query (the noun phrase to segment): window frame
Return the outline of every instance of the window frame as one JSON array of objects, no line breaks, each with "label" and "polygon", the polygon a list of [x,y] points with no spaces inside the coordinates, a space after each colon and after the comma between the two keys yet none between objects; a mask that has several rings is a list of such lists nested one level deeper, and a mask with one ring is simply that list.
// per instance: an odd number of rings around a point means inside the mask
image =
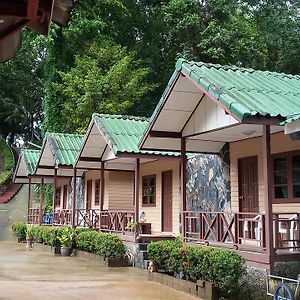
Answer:
[{"label": "window frame", "polygon": [[[300,169],[298,168],[293,168],[293,164],[292,162],[293,156],[297,156],[298,154],[300,157],[300,151],[295,150],[297,151],[292,151],[280,153],[272,154],[271,157],[271,165],[272,187],[272,203],[276,204],[295,203],[300,203],[300,197],[294,197],[293,194],[293,170],[296,169]],[[287,176],[287,184],[288,197],[286,198],[276,198],[275,195],[275,187],[276,187],[274,175],[276,173],[274,168],[275,166],[275,159],[279,159],[280,158],[286,159],[287,163],[287,170],[286,168]],[[296,184],[300,186],[300,182]]]},{"label": "window frame", "polygon": [[[142,203],[142,207],[156,207],[156,194],[157,190],[156,185],[156,174],[150,174],[152,175],[148,175],[142,176],[142,197],[141,201]],[[144,179],[150,179],[153,178],[154,180],[154,203],[150,203],[150,195],[148,191],[147,197],[147,203],[144,203],[144,194],[143,196],[144,190]],[[151,186],[148,184],[147,186],[148,189],[153,186]],[[148,182],[149,184],[150,180],[148,180]]]}]

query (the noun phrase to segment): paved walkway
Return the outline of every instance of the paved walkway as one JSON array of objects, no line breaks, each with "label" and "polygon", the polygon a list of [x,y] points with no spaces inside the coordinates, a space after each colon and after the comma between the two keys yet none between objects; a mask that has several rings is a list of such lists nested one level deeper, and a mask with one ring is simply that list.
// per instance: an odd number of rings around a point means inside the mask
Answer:
[{"label": "paved walkway", "polygon": [[145,300],[164,299],[177,300],[181,299],[191,300],[196,298],[176,291],[164,286],[146,281],[146,271],[133,268],[110,268],[100,265],[95,261],[90,260],[86,258],[53,256],[53,254],[35,249],[26,251],[25,244],[18,244],[14,242],[0,242],[0,300],[16,299],[29,300],[41,299],[44,300],[61,299],[65,300],[72,299],[95,299],[112,300],[116,299],[120,300],[131,299]]}]

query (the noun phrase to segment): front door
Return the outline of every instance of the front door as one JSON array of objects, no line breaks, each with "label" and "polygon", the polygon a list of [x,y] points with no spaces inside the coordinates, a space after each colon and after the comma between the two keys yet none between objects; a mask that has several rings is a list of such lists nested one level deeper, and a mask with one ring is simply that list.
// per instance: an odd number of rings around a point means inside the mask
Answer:
[{"label": "front door", "polygon": [[92,197],[92,180],[87,180],[87,193],[86,197],[87,195],[86,205],[86,209],[91,209]]},{"label": "front door", "polygon": [[252,157],[248,157],[240,159],[239,158],[238,165],[239,189],[239,212],[248,212],[259,213],[258,185],[258,167],[257,156]]},{"label": "front door", "polygon": [[172,227],[172,198],[173,194],[172,179],[172,171],[164,171],[166,172],[162,172],[162,231],[165,232],[172,232],[173,228]]}]

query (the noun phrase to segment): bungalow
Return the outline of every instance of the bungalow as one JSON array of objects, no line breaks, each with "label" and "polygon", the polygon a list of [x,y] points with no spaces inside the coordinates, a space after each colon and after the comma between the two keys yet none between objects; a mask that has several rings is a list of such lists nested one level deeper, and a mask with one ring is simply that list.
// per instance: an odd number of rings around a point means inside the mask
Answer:
[{"label": "bungalow", "polygon": [[[284,122],[290,115],[300,112],[300,77],[278,73],[189,61],[180,58],[176,65],[176,69],[151,119],[150,124],[140,145],[143,150],[181,151],[181,185],[186,187],[186,151],[218,154],[224,146],[228,147],[230,155],[230,177],[231,185],[230,206],[218,211],[203,210],[199,211],[192,210],[190,203],[186,199],[186,188],[182,189],[181,200],[182,231],[185,241],[189,243],[232,248],[245,257],[248,264],[263,267],[273,272],[275,262],[299,260],[300,208],[300,145],[299,134],[284,134]],[[299,121],[292,119],[286,124],[286,128],[299,127]]]},{"label": "bungalow", "polygon": [[[32,184],[44,184],[44,178],[34,175],[34,171],[35,171],[38,160],[40,156],[40,150],[24,149],[21,150],[14,175],[13,179],[14,183],[29,184],[28,195],[28,207],[27,222],[30,224],[41,224],[42,220],[42,213],[40,216],[41,209],[33,207],[32,199],[31,194],[32,196]],[[54,182],[51,179],[47,178],[45,183],[50,183]],[[40,204],[43,202],[41,198]]]},{"label": "bungalow", "polygon": [[128,231],[127,225],[130,221],[134,224],[139,224],[139,233],[151,235],[153,239],[173,236],[179,233],[179,201],[180,197],[179,178],[179,159],[180,153],[175,152],[139,150],[138,146],[149,123],[147,118],[129,116],[94,114],[91,121],[75,164],[75,169],[85,169],[84,176],[85,187],[84,208],[81,213],[81,218],[77,219],[79,223],[74,226],[89,226],[98,228],[102,231],[122,233],[122,238],[126,239]]},{"label": "bungalow", "polygon": [[[74,182],[76,187],[77,176],[82,176],[82,171],[78,172],[74,175],[73,165],[76,157],[81,146],[83,135],[76,134],[54,133],[47,133],[44,139],[38,160],[33,174],[34,178],[41,178],[42,190],[44,183],[48,181],[52,183],[54,187],[53,200],[53,225],[71,225],[74,218],[71,201],[77,201],[73,196]],[[41,199],[39,214],[43,215],[42,209],[43,205],[43,199]]]}]

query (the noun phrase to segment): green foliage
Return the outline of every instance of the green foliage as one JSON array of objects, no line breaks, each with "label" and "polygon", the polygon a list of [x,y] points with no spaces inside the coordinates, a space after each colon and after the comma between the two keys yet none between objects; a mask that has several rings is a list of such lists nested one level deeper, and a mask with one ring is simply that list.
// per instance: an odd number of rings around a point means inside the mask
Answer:
[{"label": "green foliage", "polygon": [[81,250],[87,251],[93,253],[95,253],[104,257],[115,258],[119,258],[124,256],[126,251],[124,245],[118,236],[111,234],[98,232],[98,231],[89,230],[85,230],[78,233],[76,241],[77,247]]},{"label": "green foliage", "polygon": [[12,230],[15,235],[18,239],[18,241],[21,241],[26,239],[26,237],[27,225],[23,222],[18,222],[12,225]]},{"label": "green foliage", "polygon": [[0,174],[0,194],[5,191],[7,187],[11,182],[13,175],[14,174],[10,171],[5,171],[1,173]]},{"label": "green foliage", "polygon": [[36,139],[40,134],[39,124],[42,118],[42,107],[41,107],[44,90],[43,89],[43,78],[42,69],[45,53],[45,45],[43,37],[37,36],[28,30],[23,31],[22,44],[21,48],[15,58],[5,63],[0,65],[0,135],[4,138],[8,138],[10,145],[14,143],[16,137],[20,136],[26,141]]},{"label": "green foliage", "polygon": [[244,260],[238,255],[232,251],[223,250],[206,247],[192,247],[183,245],[180,240],[174,241],[165,241],[153,242],[148,245],[148,252],[150,258],[158,269],[163,269],[172,272],[184,274],[185,278],[188,280],[195,281],[199,279],[213,282],[223,295],[235,295],[238,290],[238,284],[239,278],[245,273]]},{"label": "green foliage", "polygon": [[60,243],[61,247],[70,248],[72,247],[76,237],[75,231],[73,228],[69,227],[65,226],[67,227],[61,227],[58,232],[57,237],[57,238]]},{"label": "green foliage", "polygon": [[[53,196],[53,184],[44,184],[44,202],[46,210],[51,211],[53,210],[49,208],[52,208]],[[39,202],[41,198],[41,184],[34,184],[34,197],[37,202]]]},{"label": "green foliage", "polygon": [[2,153],[3,157],[3,165],[2,167],[4,171],[9,171],[14,168],[15,165],[15,161],[14,156],[11,149],[8,146],[5,141],[1,138],[0,139],[0,152]]},{"label": "green foliage", "polygon": [[26,227],[26,239],[33,239],[34,237],[35,228],[33,224],[27,224]]},{"label": "green foliage", "polygon": [[95,244],[96,252],[97,254],[104,257],[115,258],[120,258],[124,256],[126,251],[125,252],[125,247],[119,237],[113,234],[105,233],[99,233],[96,239],[96,246]]},{"label": "green foliage", "polygon": [[59,245],[58,236],[60,229],[59,227],[38,226],[34,226],[33,232],[34,240],[38,242],[43,243],[50,246],[55,246]]}]

